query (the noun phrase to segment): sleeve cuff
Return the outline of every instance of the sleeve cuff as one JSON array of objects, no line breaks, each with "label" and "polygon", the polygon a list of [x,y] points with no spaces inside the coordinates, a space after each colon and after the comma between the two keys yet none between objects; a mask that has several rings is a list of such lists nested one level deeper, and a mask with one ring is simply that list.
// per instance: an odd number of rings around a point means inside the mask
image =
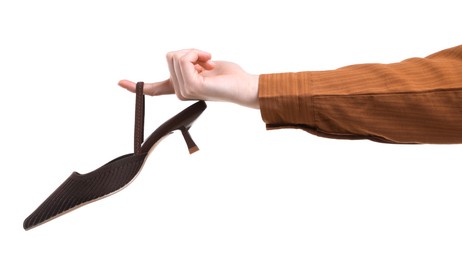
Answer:
[{"label": "sleeve cuff", "polygon": [[284,126],[302,124],[308,126],[314,127],[314,113],[312,103],[312,84],[311,73],[307,72],[300,72],[297,73],[262,74],[259,78],[259,88],[258,92],[261,115],[263,120],[267,125],[267,128],[272,128]]}]

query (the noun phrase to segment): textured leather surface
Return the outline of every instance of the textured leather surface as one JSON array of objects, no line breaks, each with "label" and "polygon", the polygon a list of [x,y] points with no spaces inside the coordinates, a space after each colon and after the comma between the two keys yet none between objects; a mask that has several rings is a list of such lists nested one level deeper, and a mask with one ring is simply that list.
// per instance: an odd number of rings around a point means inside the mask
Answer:
[{"label": "textured leather surface", "polygon": [[183,128],[188,131],[189,129],[195,121],[207,107],[206,103],[203,101],[198,101],[182,111],[170,119],[165,122],[160,126],[145,140],[141,149],[141,153],[148,152],[150,148],[164,136],[169,133],[175,130],[180,130]]},{"label": "textured leather surface", "polygon": [[24,228],[28,229],[60,215],[79,206],[96,200],[112,193],[126,186],[137,174],[140,169],[147,154],[143,154],[137,155],[130,154],[120,157],[106,164],[100,168],[92,172],[83,175],[76,172],[73,173],[24,221]]},{"label": "textured leather surface", "polygon": [[145,101],[145,97],[143,93],[144,82],[138,82],[136,85],[136,94],[135,117],[135,121],[134,144],[134,153],[138,155],[141,151],[141,145],[144,139],[144,127]]}]

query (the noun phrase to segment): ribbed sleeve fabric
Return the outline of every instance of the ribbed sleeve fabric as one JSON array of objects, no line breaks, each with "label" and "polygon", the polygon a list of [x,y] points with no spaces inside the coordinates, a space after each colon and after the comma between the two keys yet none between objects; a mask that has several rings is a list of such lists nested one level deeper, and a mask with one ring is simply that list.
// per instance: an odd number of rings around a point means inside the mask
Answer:
[{"label": "ribbed sleeve fabric", "polygon": [[259,79],[259,98],[262,117],[268,129],[291,127],[300,128],[317,135],[335,138],[362,139],[366,138],[378,141],[397,143],[462,143],[462,44],[431,55],[425,58],[413,58],[390,64],[363,64],[348,66],[334,70],[291,73],[263,74]]}]

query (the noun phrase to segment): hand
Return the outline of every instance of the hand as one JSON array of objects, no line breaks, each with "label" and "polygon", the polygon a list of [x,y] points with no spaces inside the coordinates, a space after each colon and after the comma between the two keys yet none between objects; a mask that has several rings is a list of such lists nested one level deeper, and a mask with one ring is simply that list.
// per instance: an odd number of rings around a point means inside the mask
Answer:
[{"label": "hand", "polygon": [[[167,61],[170,73],[170,78],[164,81],[153,83],[145,83],[144,93],[153,96],[167,94],[176,94],[180,100],[192,100],[190,99],[221,101],[226,101],[254,108],[259,108],[258,93],[258,75],[252,75],[246,72],[238,65],[234,63],[223,61],[211,61],[211,54],[203,51],[191,49],[167,53]],[[136,83],[128,80],[121,80],[118,84],[131,92],[135,92]]]}]

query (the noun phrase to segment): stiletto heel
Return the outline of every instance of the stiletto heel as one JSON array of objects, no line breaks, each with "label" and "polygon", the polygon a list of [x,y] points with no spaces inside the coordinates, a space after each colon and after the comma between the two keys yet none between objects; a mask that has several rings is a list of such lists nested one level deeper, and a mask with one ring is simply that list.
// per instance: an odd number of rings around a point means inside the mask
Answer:
[{"label": "stiletto heel", "polygon": [[183,126],[183,127],[180,128],[182,134],[185,140],[188,147],[189,153],[192,154],[195,152],[197,152],[199,149],[197,145],[195,143],[191,137],[189,132],[187,128]]},{"label": "stiletto heel", "polygon": [[192,124],[201,114],[206,108],[206,103],[203,101],[199,101],[185,109],[158,127],[148,138],[144,140],[144,107],[143,82],[137,82],[136,88],[135,126],[134,133],[134,152],[119,157],[105,164],[99,168],[87,174],[73,173],[28,217],[24,220],[23,227],[27,230],[49,221],[73,210],[79,207],[106,197],[115,193],[130,184],[138,174],[147,158],[151,149],[167,135],[176,130],[181,131],[188,146],[189,152],[192,153],[198,150],[197,146],[192,139],[188,131]]}]

